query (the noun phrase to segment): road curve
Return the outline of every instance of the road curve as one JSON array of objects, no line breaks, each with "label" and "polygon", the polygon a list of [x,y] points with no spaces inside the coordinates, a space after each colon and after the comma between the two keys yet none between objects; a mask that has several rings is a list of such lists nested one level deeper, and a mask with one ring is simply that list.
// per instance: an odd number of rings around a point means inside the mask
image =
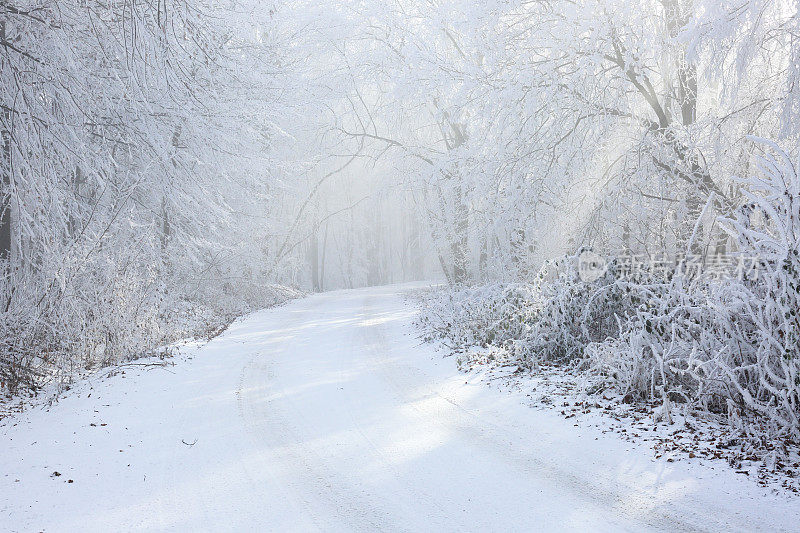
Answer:
[{"label": "road curve", "polygon": [[[320,294],[246,317],[168,372],[148,370],[88,383],[48,411],[35,410],[0,428],[0,442],[9,450],[0,464],[6,471],[0,489],[0,530],[317,531],[686,531],[787,530],[800,521],[797,502],[769,494],[723,467],[715,468],[697,463],[653,461],[652,452],[591,428],[577,427],[555,414],[521,406],[519,399],[457,374],[454,363],[421,344],[410,324],[415,311],[403,298],[406,287],[384,287]],[[75,483],[54,482],[50,473],[57,467]],[[106,426],[90,425],[89,420],[106,420]]]}]

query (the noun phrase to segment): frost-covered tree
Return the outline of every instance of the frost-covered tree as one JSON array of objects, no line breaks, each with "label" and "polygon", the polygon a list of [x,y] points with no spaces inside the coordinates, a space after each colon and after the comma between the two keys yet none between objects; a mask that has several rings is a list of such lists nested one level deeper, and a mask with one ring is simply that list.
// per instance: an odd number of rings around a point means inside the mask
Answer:
[{"label": "frost-covered tree", "polygon": [[227,293],[249,287],[240,277],[257,261],[240,262],[247,247],[239,245],[258,225],[274,192],[272,149],[281,134],[277,125],[282,105],[279,87],[286,81],[280,67],[279,33],[270,31],[275,12],[264,4],[239,2],[227,5],[191,0],[159,3],[99,1],[19,2],[0,6],[3,30],[0,43],[0,98],[3,138],[3,208],[0,226],[4,264],[2,284],[2,373],[12,382],[23,378],[36,383],[37,373],[129,357],[153,348],[154,344],[199,328],[182,317],[188,302],[207,300],[214,292]]}]

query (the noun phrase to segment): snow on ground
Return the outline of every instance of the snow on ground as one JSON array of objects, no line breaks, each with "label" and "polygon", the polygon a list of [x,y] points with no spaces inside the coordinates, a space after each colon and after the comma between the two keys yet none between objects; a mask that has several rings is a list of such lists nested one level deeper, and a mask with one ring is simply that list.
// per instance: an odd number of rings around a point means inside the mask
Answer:
[{"label": "snow on ground", "polygon": [[[518,397],[519,401],[533,408],[553,410],[577,426],[590,425],[600,429],[603,433],[614,432],[618,438],[631,442],[648,443],[656,460],[663,458],[668,462],[691,459],[710,460],[703,463],[712,469],[729,468],[739,474],[751,477],[759,485],[777,493],[800,495],[800,456],[796,445],[783,447],[787,462],[775,458],[775,454],[770,452],[765,461],[754,452],[743,447],[741,438],[734,429],[708,414],[687,412],[682,405],[673,406],[667,419],[660,402],[626,402],[623,395],[611,389],[596,393],[589,392],[595,384],[579,371],[572,371],[556,365],[542,365],[533,372],[519,370],[517,365],[507,361],[507,355],[493,348],[474,347],[456,357],[459,368],[471,377]],[[783,443],[766,441],[764,447],[780,445]],[[800,506],[800,497],[796,497]]]},{"label": "snow on ground", "polygon": [[771,493],[743,475],[696,460],[669,462],[666,456],[656,460],[648,443],[625,441],[596,427],[575,424],[553,411],[529,409],[518,396],[489,387],[479,374],[461,375],[453,358],[445,359],[418,340],[411,324],[415,311],[402,297],[408,287],[385,287],[320,294],[244,317],[207,345],[190,349],[170,367],[129,366],[110,376],[83,381],[56,404],[5,418],[0,426],[0,531],[234,530],[361,531],[372,530],[492,530],[496,531],[557,530],[795,530],[800,522],[800,504],[795,496]]}]

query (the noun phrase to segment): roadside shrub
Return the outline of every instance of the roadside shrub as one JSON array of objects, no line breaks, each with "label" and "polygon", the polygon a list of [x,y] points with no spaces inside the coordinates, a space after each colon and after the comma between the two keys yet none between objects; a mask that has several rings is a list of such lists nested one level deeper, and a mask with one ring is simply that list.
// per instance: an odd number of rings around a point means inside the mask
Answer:
[{"label": "roadside shrub", "polygon": [[622,276],[618,260],[612,260],[603,276],[584,282],[576,272],[577,255],[547,266],[532,284],[464,289],[448,292],[427,304],[423,316],[436,316],[435,336],[456,341],[459,346],[488,345],[504,348],[520,365],[533,370],[539,362],[571,366],[585,371],[632,401],[662,402],[666,418],[675,403],[727,418],[733,428],[747,435],[800,439],[800,179],[797,165],[774,144],[763,141],[777,156],[758,159],[759,176],[740,181],[747,203],[741,211],[747,216],[721,221],[738,244],[738,259],[755,261],[756,269],[748,274],[729,277],[689,276],[680,265],[661,278],[646,270],[636,277]]},{"label": "roadside shrub", "polygon": [[533,287],[522,284],[492,285],[476,287],[462,287],[453,290],[439,291],[427,295],[426,313],[421,317],[429,336],[444,340],[452,349],[459,350],[469,346],[494,346],[512,349],[514,344],[527,336],[535,320],[539,300],[539,296]]},{"label": "roadside shrub", "polygon": [[138,257],[137,249],[89,262],[84,255],[76,254],[72,263],[67,259],[52,265],[43,262],[37,271],[16,273],[13,284],[0,279],[0,300],[5,309],[0,315],[0,392],[12,395],[24,390],[36,391],[49,384],[64,385],[77,373],[153,354],[162,346],[184,338],[209,338],[217,334],[238,316],[255,309],[271,306],[298,295],[296,291],[256,279],[239,279],[235,286],[226,286],[223,281],[230,273],[205,273],[205,280],[193,280],[188,272],[172,272],[166,266],[158,268]]}]

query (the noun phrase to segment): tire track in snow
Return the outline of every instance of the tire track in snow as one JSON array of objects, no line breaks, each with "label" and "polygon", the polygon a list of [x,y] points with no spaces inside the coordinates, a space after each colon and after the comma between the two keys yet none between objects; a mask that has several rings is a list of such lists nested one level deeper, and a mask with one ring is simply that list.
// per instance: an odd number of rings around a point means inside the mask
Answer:
[{"label": "tire track in snow", "polygon": [[[317,530],[345,529],[352,531],[367,531],[386,530],[390,517],[353,484],[348,481],[343,473],[335,471],[307,442],[309,431],[301,423],[301,410],[292,400],[292,394],[279,381],[280,363],[302,344],[298,331],[308,323],[305,318],[312,311],[321,312],[317,303],[318,298],[312,297],[305,301],[302,313],[283,323],[281,329],[289,332],[283,342],[268,353],[253,357],[243,371],[241,384],[237,393],[241,401],[241,415],[254,440],[269,448],[270,455],[280,465],[278,477],[286,483],[287,495],[298,499]],[[302,334],[307,338],[313,335],[313,330]]]}]

